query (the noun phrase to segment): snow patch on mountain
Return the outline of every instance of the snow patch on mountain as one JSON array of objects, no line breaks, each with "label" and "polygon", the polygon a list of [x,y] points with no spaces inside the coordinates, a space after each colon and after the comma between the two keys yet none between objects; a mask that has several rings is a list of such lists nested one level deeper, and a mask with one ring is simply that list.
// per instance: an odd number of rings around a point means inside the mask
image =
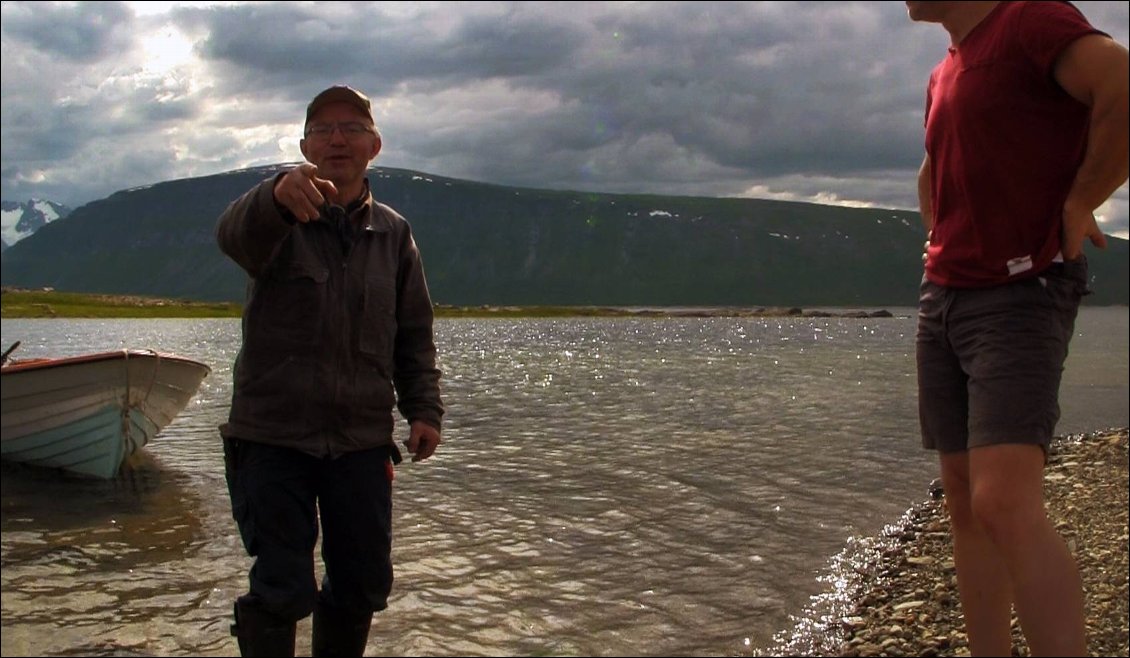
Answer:
[{"label": "snow patch on mountain", "polygon": [[0,237],[4,250],[37,231],[49,223],[66,216],[70,213],[70,209],[63,205],[50,201],[38,199],[32,199],[24,203],[5,201],[0,202]]}]

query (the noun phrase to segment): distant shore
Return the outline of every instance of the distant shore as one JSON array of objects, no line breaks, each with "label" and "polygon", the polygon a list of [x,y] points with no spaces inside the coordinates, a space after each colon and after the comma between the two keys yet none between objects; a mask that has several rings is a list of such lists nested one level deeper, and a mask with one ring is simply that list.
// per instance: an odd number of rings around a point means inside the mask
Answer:
[{"label": "distant shore", "polygon": [[[880,537],[861,540],[842,555],[830,580],[837,585],[803,614],[791,634],[777,638],[777,645],[763,655],[855,656],[913,655],[926,656],[969,656],[957,590],[947,514],[942,496],[913,506],[899,522],[887,527]],[[1130,650],[1130,563],[1128,559],[1128,510],[1130,487],[1128,476],[1128,429],[1117,428],[1080,435],[1060,436],[1053,442],[1045,475],[1045,493],[1049,515],[1075,557],[1084,586],[1088,650],[1090,656],[1126,656]],[[1012,656],[1030,655],[1014,615]]]},{"label": "distant shore", "polygon": [[48,289],[32,290],[4,287],[0,292],[0,316],[6,319],[21,318],[176,318],[241,317],[241,305],[224,302],[206,302],[139,296],[60,292]]},{"label": "distant shore", "polygon": [[[169,318],[240,317],[243,305],[230,302],[210,302],[128,295],[62,292],[49,289],[32,290],[4,287],[0,296],[0,315],[4,318]],[[591,317],[820,317],[887,318],[894,316],[888,310],[843,310],[805,309],[798,307],[676,307],[512,305],[457,306],[436,304],[435,316],[441,318]]]}]

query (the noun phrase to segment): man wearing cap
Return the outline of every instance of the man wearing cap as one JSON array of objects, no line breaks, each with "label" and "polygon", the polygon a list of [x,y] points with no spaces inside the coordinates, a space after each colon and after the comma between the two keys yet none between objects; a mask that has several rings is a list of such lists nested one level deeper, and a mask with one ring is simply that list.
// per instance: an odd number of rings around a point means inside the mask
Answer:
[{"label": "man wearing cap", "polygon": [[[367,96],[348,86],[331,86],[309,103],[301,147],[306,162],[264,181],[230,204],[217,222],[219,248],[250,275],[242,323],[243,344],[235,361],[233,394],[228,421],[220,427],[233,514],[246,550],[253,558],[249,591],[236,600],[234,631],[242,656],[294,656],[296,621],[313,613],[312,654],[362,656],[374,612],[385,609],[393,578],[391,559],[391,480],[400,455],[393,436],[395,407],[409,424],[406,447],[416,462],[431,457],[439,444],[443,411],[433,332],[432,306],[419,253],[407,221],[392,209],[372,199],[366,170],[383,145]],[[324,573],[319,589],[313,558],[320,524]]]}]

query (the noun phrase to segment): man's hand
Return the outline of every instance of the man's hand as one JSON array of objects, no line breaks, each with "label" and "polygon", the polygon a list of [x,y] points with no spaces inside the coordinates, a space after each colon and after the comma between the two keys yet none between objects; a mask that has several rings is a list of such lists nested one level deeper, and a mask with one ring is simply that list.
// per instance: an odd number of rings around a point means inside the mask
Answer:
[{"label": "man's hand", "polygon": [[319,218],[321,206],[326,202],[326,196],[336,197],[337,189],[333,182],[317,177],[317,166],[310,163],[304,163],[290,170],[275,185],[273,194],[276,202],[285,208],[300,222],[304,223]]},{"label": "man's hand", "polygon": [[1099,228],[1092,212],[1087,210],[1075,210],[1065,207],[1063,213],[1063,224],[1061,240],[1061,249],[1063,256],[1066,260],[1075,260],[1082,254],[1084,239],[1089,238],[1092,244],[1099,248],[1106,248],[1107,244],[1106,237]]},{"label": "man's hand", "polygon": [[405,444],[407,451],[413,455],[412,462],[423,461],[433,455],[441,440],[439,431],[432,426],[422,421],[412,421],[410,425],[410,435]]}]

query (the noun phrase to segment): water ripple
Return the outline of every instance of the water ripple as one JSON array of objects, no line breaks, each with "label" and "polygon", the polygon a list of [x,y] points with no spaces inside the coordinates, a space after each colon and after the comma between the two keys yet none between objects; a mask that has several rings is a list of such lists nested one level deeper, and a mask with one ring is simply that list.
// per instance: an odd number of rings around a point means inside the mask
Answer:
[{"label": "water ripple", "polygon": [[[768,644],[823,587],[830,560],[857,536],[873,535],[924,495],[937,467],[918,445],[913,352],[914,319],[908,314],[888,319],[641,318],[445,320],[436,325],[447,414],[442,448],[430,462],[399,466],[395,483],[394,557],[398,576],[388,610],[376,616],[369,655],[743,655]],[[3,321],[4,341],[23,340],[23,357],[147,346],[201,358],[214,369],[193,402],[145,451],[145,460],[119,481],[92,483],[4,464],[2,550],[4,655],[231,655],[237,648],[227,632],[232,601],[244,590],[248,565],[228,504],[217,426],[226,416],[239,324],[236,320],[84,321]],[[1064,379],[1062,431],[1127,425],[1127,309],[1085,309]],[[309,620],[300,623],[299,652],[309,652]]]}]

